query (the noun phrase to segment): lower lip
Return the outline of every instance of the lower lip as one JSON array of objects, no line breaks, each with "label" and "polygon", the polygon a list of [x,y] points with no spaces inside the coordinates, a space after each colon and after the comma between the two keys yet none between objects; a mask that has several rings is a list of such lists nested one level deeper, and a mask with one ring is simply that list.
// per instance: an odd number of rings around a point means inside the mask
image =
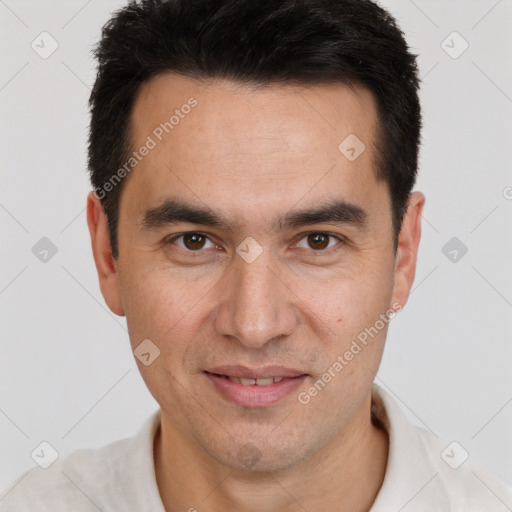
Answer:
[{"label": "lower lip", "polygon": [[307,375],[291,378],[284,378],[279,382],[264,386],[252,385],[247,386],[232,381],[225,377],[219,376],[205,372],[205,374],[217,390],[226,398],[240,406],[261,408],[270,406],[275,404],[296,390],[304,381]]}]

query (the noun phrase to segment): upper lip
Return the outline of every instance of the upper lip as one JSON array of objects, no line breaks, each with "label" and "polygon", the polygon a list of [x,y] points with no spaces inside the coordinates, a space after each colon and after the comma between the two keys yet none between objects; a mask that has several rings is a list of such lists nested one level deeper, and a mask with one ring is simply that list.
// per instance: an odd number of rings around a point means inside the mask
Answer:
[{"label": "upper lip", "polygon": [[232,377],[245,378],[260,379],[276,377],[291,378],[306,375],[303,371],[296,369],[279,366],[268,366],[260,368],[251,368],[239,365],[226,365],[208,369],[207,373]]}]

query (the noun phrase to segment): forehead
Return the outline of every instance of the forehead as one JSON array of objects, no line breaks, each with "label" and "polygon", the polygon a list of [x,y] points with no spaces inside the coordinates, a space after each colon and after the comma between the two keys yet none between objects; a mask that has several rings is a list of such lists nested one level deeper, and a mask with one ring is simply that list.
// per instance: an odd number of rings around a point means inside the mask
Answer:
[{"label": "forehead", "polygon": [[[264,155],[285,149],[285,145],[301,152],[311,151],[311,144],[322,140],[329,146],[350,133],[356,133],[370,145],[377,120],[376,106],[373,94],[363,87],[339,84],[310,86],[280,85],[251,86],[220,79],[205,81],[197,81],[171,72],[156,76],[141,86],[136,96],[131,116],[133,142],[141,141],[145,136],[167,122],[173,125],[168,135],[165,131],[162,138],[183,142],[194,131],[194,141],[203,143],[201,154],[214,148],[215,157],[222,150],[253,147],[255,155]],[[190,103],[198,103],[193,108],[187,108]],[[187,117],[187,123],[182,122]]]},{"label": "forehead", "polygon": [[[131,196],[130,203],[139,205],[139,210],[156,204],[170,195],[185,195],[194,202],[215,203],[217,210],[224,205],[240,215],[244,205],[271,202],[283,206],[299,201],[303,197],[333,199],[333,191],[339,191],[338,197],[368,203],[374,194],[382,190],[382,184],[376,180],[374,164],[377,111],[373,95],[367,89],[336,84],[304,87],[275,85],[264,87],[251,87],[226,80],[196,81],[170,72],[153,78],[139,89],[130,117],[131,147],[137,152],[145,146],[152,148],[135,165],[122,196]],[[362,153],[354,160],[352,148]]]}]

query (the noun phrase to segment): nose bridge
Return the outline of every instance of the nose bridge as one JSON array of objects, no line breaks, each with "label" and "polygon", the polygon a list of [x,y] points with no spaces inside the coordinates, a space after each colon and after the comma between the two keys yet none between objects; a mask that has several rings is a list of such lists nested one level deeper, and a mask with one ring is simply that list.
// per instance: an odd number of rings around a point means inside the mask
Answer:
[{"label": "nose bridge", "polygon": [[229,335],[238,339],[240,343],[252,348],[257,348],[278,337],[291,334],[295,325],[296,317],[287,288],[281,280],[277,277],[271,254],[264,252],[250,263],[238,256],[232,264],[230,279],[216,318],[216,328],[221,335]]}]

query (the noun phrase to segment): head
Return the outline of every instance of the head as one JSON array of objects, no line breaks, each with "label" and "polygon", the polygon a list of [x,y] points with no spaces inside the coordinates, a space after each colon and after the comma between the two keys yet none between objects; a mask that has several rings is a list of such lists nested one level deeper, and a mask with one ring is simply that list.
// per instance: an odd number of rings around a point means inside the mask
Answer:
[{"label": "head", "polygon": [[[164,423],[195,445],[203,456],[237,469],[248,469],[243,454],[249,444],[259,453],[253,471],[290,467],[315,453],[359,420],[382,355],[390,313],[404,306],[414,277],[423,195],[411,192],[415,182],[421,126],[416,63],[392,17],[372,2],[359,0],[246,1],[242,0],[177,1],[132,3],[116,13],[106,25],[96,52],[100,68],[91,96],[89,162],[94,192],[88,197],[88,220],[101,290],[111,311],[126,316],[133,350],[150,339],[151,364],[139,364],[144,380],[162,408]],[[245,407],[225,398],[212,383],[212,371],[228,364],[257,369],[277,365],[302,372],[300,384],[293,392],[270,406]]]}]

